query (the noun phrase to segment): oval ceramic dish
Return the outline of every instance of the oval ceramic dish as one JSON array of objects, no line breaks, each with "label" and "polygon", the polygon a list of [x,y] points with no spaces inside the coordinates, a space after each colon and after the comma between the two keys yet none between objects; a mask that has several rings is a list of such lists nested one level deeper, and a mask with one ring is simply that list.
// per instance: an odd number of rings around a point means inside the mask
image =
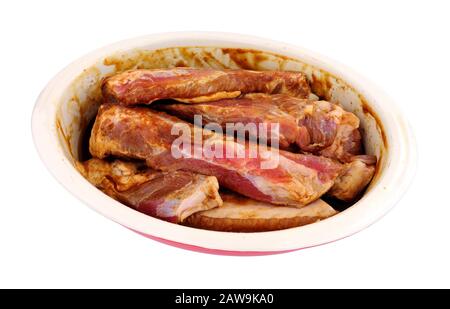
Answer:
[{"label": "oval ceramic dish", "polygon": [[[415,171],[416,153],[414,139],[406,120],[396,106],[387,96],[368,81],[343,65],[305,49],[265,39],[233,34],[207,32],[203,33],[169,33],[145,36],[113,44],[93,52],[72,63],[51,80],[37,100],[33,114],[32,127],[35,143],[42,160],[54,176],[72,193],[102,215],[130,229],[150,238],[183,248],[212,253],[238,255],[259,255],[286,252],[331,242],[353,234],[372,224],[391,209],[408,187]],[[301,227],[263,233],[240,233],[218,232],[191,228],[166,222],[140,213],[112,199],[93,186],[79,174],[74,165],[80,154],[80,142],[86,127],[96,113],[101,97],[99,86],[102,78],[115,72],[136,68],[167,68],[177,66],[228,68],[241,68],[257,70],[284,70],[303,71],[307,76],[314,92],[332,102],[339,103],[347,110],[353,112],[360,118],[363,137],[367,153],[378,157],[376,175],[362,198],[348,209],[328,219]]]}]

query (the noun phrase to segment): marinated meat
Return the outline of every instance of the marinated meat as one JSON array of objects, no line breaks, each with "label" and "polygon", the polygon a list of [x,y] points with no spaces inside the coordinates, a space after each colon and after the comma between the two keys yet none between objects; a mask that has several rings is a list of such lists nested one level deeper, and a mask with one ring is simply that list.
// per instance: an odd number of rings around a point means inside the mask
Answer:
[{"label": "marinated meat", "polygon": [[[195,135],[194,126],[161,112],[153,111],[147,108],[131,108],[115,104],[107,104],[101,106],[92,130],[90,141],[90,151],[94,157],[103,158],[109,155],[146,160],[148,166],[155,169],[168,171],[181,170],[216,176],[221,185],[251,198],[276,204],[302,207],[315,200],[329,190],[342,169],[342,165],[327,158],[310,155],[296,154],[283,151],[278,152],[270,148],[262,148],[255,144],[247,143],[239,143],[220,134],[198,128],[204,143],[197,143],[195,137],[190,135],[178,145],[179,137],[171,134],[172,129],[181,125]],[[219,149],[219,156],[205,154],[206,145],[210,145],[216,155]],[[173,151],[184,155],[177,157],[173,155]],[[231,159],[226,152],[233,150]]]},{"label": "marinated meat", "polygon": [[352,158],[351,162],[347,163],[342,171],[340,176],[336,179],[335,183],[327,194],[344,201],[352,201],[364,190],[371,180],[375,172],[375,168],[376,160],[374,156],[364,155],[359,155]]},{"label": "marinated meat", "polygon": [[[240,98],[222,100],[199,104],[160,104],[156,107],[166,111],[192,123],[194,115],[201,115],[203,124],[217,123],[225,129],[227,124],[240,123],[246,126],[246,132],[253,140],[266,138],[269,143],[273,143],[275,139],[281,149],[288,149],[295,144],[303,151],[336,159],[342,162],[349,162],[352,156],[361,154],[361,137],[358,129],[360,120],[353,114],[344,110],[338,105],[324,101],[311,101],[282,94],[278,95],[250,94]],[[272,134],[271,130],[273,124],[278,124],[278,134]],[[265,132],[259,132],[262,127]]]},{"label": "marinated meat", "polygon": [[197,212],[214,208],[223,204],[218,191],[218,183],[216,178],[212,176],[207,176],[185,171],[164,172],[152,170],[146,167],[142,169],[135,163],[119,161],[109,162],[95,158],[78,164],[78,169],[92,184],[96,186],[106,194],[131,207],[142,213],[171,222],[178,223],[182,222],[189,216]]},{"label": "marinated meat", "polygon": [[147,104],[160,99],[174,99],[189,103],[195,103],[213,101],[225,98],[233,98],[246,93],[282,93],[301,98],[308,98],[310,90],[305,74],[298,72],[264,71],[236,70],[223,70],[187,68],[174,68],[172,69],[157,69],[151,70],[145,69],[128,71],[116,74],[104,80],[102,87],[103,95],[107,102],[115,102],[126,105],[141,104]]},{"label": "marinated meat", "polygon": [[184,224],[193,227],[211,230],[231,232],[258,232],[285,229],[304,225],[316,222],[327,218],[337,213],[334,209],[325,202],[320,199],[302,208],[296,208],[280,206],[276,206],[263,202],[257,201],[233,194],[227,193],[228,194],[220,193],[223,200],[223,206],[213,209],[196,213],[192,216],[188,217]]}]

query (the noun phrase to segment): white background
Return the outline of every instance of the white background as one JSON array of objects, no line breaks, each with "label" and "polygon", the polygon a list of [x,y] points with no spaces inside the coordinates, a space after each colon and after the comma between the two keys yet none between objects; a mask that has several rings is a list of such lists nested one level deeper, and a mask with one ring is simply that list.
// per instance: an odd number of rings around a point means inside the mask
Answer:
[{"label": "white background", "polygon": [[[1,165],[0,240],[0,287],[68,287],[215,288],[424,287],[450,287],[450,209],[449,194],[450,56],[450,8],[447,1],[275,1],[105,1],[90,1],[1,1],[0,8]],[[31,136],[30,119],[35,99],[50,78],[71,61],[92,50],[115,41],[146,34],[182,30],[205,30],[235,32],[261,36],[302,46],[343,62],[379,85],[401,105],[415,131],[419,147],[419,168],[413,185],[393,211],[371,227],[349,238],[327,245],[283,255],[260,257],[236,257],[216,256],[186,251],[158,243],[135,234],[92,211],[59,185],[42,164],[35,151]]]}]

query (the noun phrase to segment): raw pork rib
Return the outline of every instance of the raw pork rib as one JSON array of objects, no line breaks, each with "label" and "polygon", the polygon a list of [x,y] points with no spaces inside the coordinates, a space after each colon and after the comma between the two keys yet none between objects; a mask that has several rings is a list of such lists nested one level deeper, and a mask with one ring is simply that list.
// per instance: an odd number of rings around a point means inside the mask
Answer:
[{"label": "raw pork rib", "polygon": [[269,124],[279,123],[279,135],[275,134],[281,149],[287,149],[295,143],[304,151],[340,160],[346,162],[350,161],[351,157],[361,153],[361,137],[358,129],[360,120],[353,114],[344,110],[339,106],[325,101],[311,101],[286,95],[249,94],[243,97],[198,104],[170,104],[164,103],[158,104],[158,108],[169,112],[185,120],[192,122],[194,115],[202,115],[203,124],[212,123],[217,123],[225,128],[227,123],[257,124],[247,133],[255,140],[258,136],[258,124],[268,124],[269,133],[265,134],[269,139],[272,143]]},{"label": "raw pork rib", "polygon": [[98,159],[91,159],[78,165],[79,171],[93,184],[110,196],[142,213],[171,222],[178,223],[182,222],[189,216],[197,212],[214,208],[223,204],[218,191],[218,183],[216,178],[212,176],[206,176],[184,171],[164,172],[156,171],[146,168],[140,170],[136,164],[117,160],[113,162],[109,162]]},{"label": "raw pork rib", "polygon": [[172,69],[136,70],[128,71],[114,75],[104,80],[102,88],[104,98],[108,102],[117,102],[124,105],[147,104],[159,99],[174,99],[189,103],[207,102],[227,98],[233,98],[246,93],[282,93],[301,98],[307,98],[311,92],[305,74],[298,72],[264,71],[236,70],[223,70],[187,68],[174,68]]},{"label": "raw pork rib", "polygon": [[[215,175],[221,185],[251,198],[276,204],[301,207],[315,200],[329,190],[342,169],[342,165],[326,158],[309,155],[296,154],[280,151],[279,155],[272,149],[262,149],[255,144],[241,144],[220,134],[198,128],[203,136],[203,145],[192,142],[191,135],[187,139],[191,148],[190,157],[182,156],[176,159],[171,153],[173,142],[179,137],[171,134],[172,126],[182,124],[194,131],[192,125],[161,112],[156,112],[146,108],[130,108],[115,104],[107,104],[100,107],[92,132],[90,140],[90,152],[94,157],[101,158],[112,155],[146,160],[148,166],[161,170],[185,170],[207,175]],[[232,150],[236,152],[242,151],[246,156],[230,158],[204,155],[201,147],[209,144],[224,151]],[[186,153],[186,149],[176,146],[177,151]],[[255,157],[251,158],[250,153],[254,153],[257,148]],[[196,152],[200,149],[200,155],[193,156]],[[261,166],[272,167],[265,169]]]},{"label": "raw pork rib", "polygon": [[360,155],[358,156],[353,156],[351,162],[346,164],[340,176],[336,180],[334,185],[327,194],[344,201],[350,201],[356,198],[365,188],[371,180],[375,172],[376,157],[368,155]]},{"label": "raw pork rib", "polygon": [[325,202],[320,199],[302,208],[296,208],[279,206],[275,206],[267,203],[255,201],[238,195],[226,193],[220,193],[223,200],[223,206],[213,209],[196,213],[192,216],[188,217],[184,224],[189,226],[211,230],[233,232],[257,232],[277,230],[295,227],[313,223],[331,216],[337,213],[334,209]]}]

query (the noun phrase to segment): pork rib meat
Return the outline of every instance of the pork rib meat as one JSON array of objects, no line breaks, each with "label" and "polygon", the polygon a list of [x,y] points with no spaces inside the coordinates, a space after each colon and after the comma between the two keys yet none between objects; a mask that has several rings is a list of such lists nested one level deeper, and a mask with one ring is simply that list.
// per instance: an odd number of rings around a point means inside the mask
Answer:
[{"label": "pork rib meat", "polygon": [[[295,154],[282,151],[278,152],[270,148],[262,149],[256,144],[246,143],[239,143],[220,134],[198,128],[203,136],[203,141],[200,145],[189,135],[187,141],[190,147],[188,156],[175,157],[173,153],[175,142],[180,136],[170,134],[172,129],[180,124],[190,129],[195,135],[194,126],[169,115],[146,108],[131,108],[115,104],[104,104],[100,108],[92,130],[90,141],[90,151],[93,156],[99,158],[104,158],[109,155],[146,160],[148,166],[155,169],[168,171],[177,170],[184,170],[217,177],[220,185],[254,199],[269,202],[275,204],[302,207],[315,200],[329,190],[342,170],[342,165],[330,159],[311,155]],[[211,149],[220,149],[222,156],[204,154],[205,144],[212,145]],[[244,153],[244,156],[239,156],[234,153],[232,159],[224,154],[231,149],[236,152]],[[179,144],[175,150],[180,153],[186,153],[185,144]],[[200,156],[191,155],[200,152]]]},{"label": "pork rib meat", "polygon": [[223,200],[223,206],[209,210],[198,212],[187,218],[184,224],[194,227],[211,230],[233,232],[260,232],[285,229],[304,225],[316,222],[327,218],[337,213],[332,207],[322,200],[317,200],[305,207],[299,208],[276,206],[263,202],[256,201],[239,195],[227,193],[220,193]]},{"label": "pork rib meat", "polygon": [[[352,156],[361,154],[361,137],[358,129],[360,120],[353,114],[346,111],[337,105],[326,101],[312,101],[281,94],[279,95],[250,94],[243,97],[232,99],[228,99],[198,104],[169,104],[165,102],[157,105],[157,108],[166,111],[192,123],[195,115],[201,115],[203,124],[217,123],[225,129],[227,124],[241,123],[246,126],[246,132],[254,141],[262,136],[272,143],[275,137],[281,149],[288,149],[295,144],[303,151],[336,159],[342,162],[349,162]],[[278,124],[278,132],[271,133],[272,124]],[[261,124],[266,124],[264,134],[259,134]]]},{"label": "pork rib meat", "polygon": [[211,209],[222,205],[222,201],[218,191],[218,183],[215,177],[202,175],[184,171],[164,172],[152,170],[146,167],[141,169],[134,163],[117,160],[113,162],[109,162],[95,158],[78,164],[78,171],[94,185],[110,196],[142,213],[174,223],[182,222],[191,215],[197,212]]},{"label": "pork rib meat", "polygon": [[189,103],[207,102],[227,98],[233,98],[246,93],[282,93],[301,98],[307,98],[311,92],[305,74],[298,72],[264,71],[236,70],[222,70],[187,68],[181,67],[170,69],[155,69],[151,70],[145,69],[133,70],[119,73],[105,79],[102,86],[103,95],[107,102],[115,102],[126,105],[141,104],[148,104],[159,99],[174,99]]}]

